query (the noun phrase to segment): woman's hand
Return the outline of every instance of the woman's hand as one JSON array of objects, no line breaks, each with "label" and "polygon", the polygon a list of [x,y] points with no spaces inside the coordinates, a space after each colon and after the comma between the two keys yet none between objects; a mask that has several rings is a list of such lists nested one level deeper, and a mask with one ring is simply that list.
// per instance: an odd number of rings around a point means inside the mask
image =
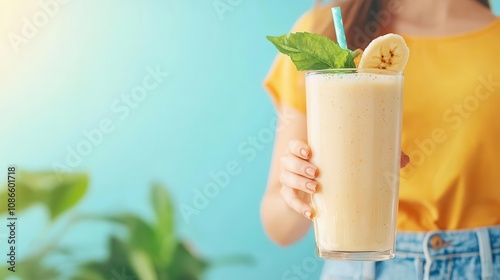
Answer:
[{"label": "woman's hand", "polygon": [[[280,175],[281,191],[281,195],[289,207],[309,219],[313,218],[314,212],[313,208],[309,205],[309,195],[315,193],[318,185],[317,181],[315,180],[318,175],[318,168],[309,162],[311,155],[311,149],[305,142],[298,140],[291,140],[288,144],[287,150],[288,150],[287,154],[281,158],[281,165],[282,167]],[[410,160],[408,156],[401,151],[401,168],[407,165]]]},{"label": "woman's hand", "polygon": [[315,193],[317,188],[318,183],[315,180],[318,174],[318,169],[312,164],[309,161],[311,154],[310,147],[302,141],[298,140],[290,140],[287,149],[287,154],[281,158],[281,165],[282,167],[280,175],[281,191],[281,195],[289,207],[308,218],[308,219],[312,219],[314,211],[308,203],[309,199],[309,194]]}]

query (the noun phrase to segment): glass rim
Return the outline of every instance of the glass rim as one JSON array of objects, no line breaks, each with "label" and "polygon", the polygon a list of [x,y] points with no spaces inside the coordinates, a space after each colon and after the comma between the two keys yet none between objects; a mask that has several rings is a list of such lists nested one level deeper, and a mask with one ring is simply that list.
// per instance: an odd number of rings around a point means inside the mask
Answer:
[{"label": "glass rim", "polygon": [[329,68],[331,69],[311,70],[306,72],[306,76],[314,75],[331,74],[343,74],[364,73],[379,74],[383,75],[394,76],[403,76],[403,72],[401,71],[384,69],[368,68]]}]

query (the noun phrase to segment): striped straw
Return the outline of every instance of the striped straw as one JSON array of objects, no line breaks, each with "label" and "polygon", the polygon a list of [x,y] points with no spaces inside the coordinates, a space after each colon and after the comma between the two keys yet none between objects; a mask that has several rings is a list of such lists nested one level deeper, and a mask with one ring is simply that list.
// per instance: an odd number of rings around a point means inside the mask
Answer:
[{"label": "striped straw", "polygon": [[347,49],[346,37],[345,34],[342,17],[341,8],[339,7],[333,7],[332,10],[333,17],[336,34],[338,45],[343,49]]}]

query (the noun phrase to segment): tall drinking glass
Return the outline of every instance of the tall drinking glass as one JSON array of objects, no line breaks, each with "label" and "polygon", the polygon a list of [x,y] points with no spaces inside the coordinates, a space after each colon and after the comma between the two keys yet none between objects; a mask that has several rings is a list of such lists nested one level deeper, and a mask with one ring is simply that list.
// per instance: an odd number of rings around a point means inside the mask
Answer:
[{"label": "tall drinking glass", "polygon": [[402,111],[403,77],[401,72],[373,69],[333,69],[308,72],[306,76],[308,141],[312,151],[311,162],[319,168],[318,191],[312,197],[312,203],[315,210],[314,226],[318,256],[324,258],[343,260],[386,260],[394,257],[398,199],[400,156],[400,143]]}]

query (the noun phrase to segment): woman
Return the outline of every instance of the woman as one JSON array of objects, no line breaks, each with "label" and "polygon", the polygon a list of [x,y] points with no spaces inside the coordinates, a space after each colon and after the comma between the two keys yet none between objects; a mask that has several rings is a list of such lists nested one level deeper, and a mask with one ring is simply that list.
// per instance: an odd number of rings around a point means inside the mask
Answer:
[{"label": "woman", "polygon": [[[500,173],[495,163],[500,156],[500,20],[493,15],[486,1],[470,0],[338,0],[343,11],[349,49],[364,48],[374,37],[390,32],[402,35],[410,48],[411,56],[405,71],[405,95],[403,117],[402,148],[409,156],[403,155],[401,176],[396,259],[374,263],[326,261],[321,279],[500,279]],[[315,192],[317,185],[315,179],[320,171],[308,161],[313,152],[307,144],[304,79],[304,73],[297,72],[288,57],[279,54],[265,82],[267,88],[273,97],[278,111],[294,120],[288,124],[279,123],[267,189],[262,201],[261,214],[264,227],[269,237],[280,245],[292,244],[305,235],[311,225],[315,210],[309,205],[310,194]],[[331,6],[318,5],[297,22],[292,31],[305,31],[322,34],[335,40],[330,11]]]}]

